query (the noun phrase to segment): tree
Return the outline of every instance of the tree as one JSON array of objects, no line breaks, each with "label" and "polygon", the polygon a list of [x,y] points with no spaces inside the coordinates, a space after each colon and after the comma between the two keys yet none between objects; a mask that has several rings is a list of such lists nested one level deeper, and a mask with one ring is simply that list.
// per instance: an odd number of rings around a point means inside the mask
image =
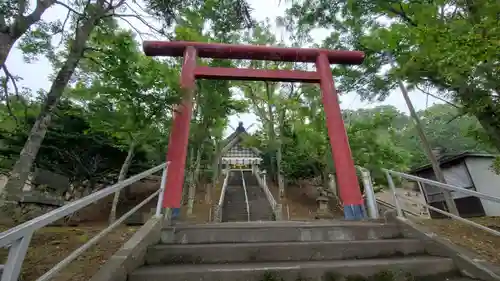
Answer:
[{"label": "tree", "polygon": [[65,88],[79,63],[86,49],[86,43],[96,25],[102,21],[104,16],[110,13],[124,3],[122,1],[115,5],[110,5],[104,0],[98,0],[95,4],[86,5],[81,14],[76,15],[74,34],[69,38],[67,52],[61,55],[60,67],[55,76],[54,80],[46,97],[42,108],[33,126],[26,142],[20,154],[19,158],[14,165],[5,188],[6,193],[17,194],[26,181],[42,142],[46,134],[53,115],[58,103],[64,92]]},{"label": "tree", "polygon": [[[324,47],[336,49],[348,48],[366,51],[366,59],[363,65],[355,67],[337,67],[333,73],[340,78],[340,87],[342,91],[356,91],[366,98],[376,98],[383,100],[396,85],[396,76],[411,84],[411,88],[430,89],[434,90],[444,97],[449,97],[463,105],[462,112],[475,115],[487,134],[489,143],[500,149],[500,125],[498,101],[499,87],[497,79],[500,64],[496,42],[500,36],[498,25],[498,15],[500,11],[500,2],[493,0],[467,1],[343,1],[331,2],[322,0],[313,2],[297,2],[288,11],[288,25],[300,28],[304,32],[316,26],[332,29],[332,34],[323,42]],[[400,68],[386,71],[384,67],[388,65],[390,61],[388,54],[396,60]]]},{"label": "tree", "polygon": [[[496,149],[479,138],[484,134],[481,126],[474,116],[464,115],[459,114],[459,109],[449,105],[443,104],[436,104],[418,113],[431,147],[444,149],[443,153],[449,154],[460,153],[465,151],[484,152],[494,153]],[[420,147],[419,140],[411,123],[407,123],[410,125],[399,132],[398,145],[402,147],[412,154],[411,166],[414,168],[428,163],[427,159]]]},{"label": "tree", "polygon": [[48,33],[50,30],[57,32],[60,28],[60,24],[54,23],[39,22],[43,13],[56,2],[65,5],[55,0],[37,0],[34,9],[29,12],[30,5],[29,1],[23,0],[17,1],[3,1],[0,4],[0,66],[3,70],[6,77],[13,79],[11,75],[8,71],[5,62],[8,55],[13,46],[19,38],[28,32],[33,25],[39,23],[39,27],[34,29],[38,31],[32,32],[25,41],[24,47],[27,47],[27,42],[30,41],[33,43],[39,38],[49,36]]},{"label": "tree", "polygon": [[[127,156],[123,163],[117,181],[123,181],[132,162],[136,149],[152,137],[158,137],[160,128],[166,125],[170,113],[174,105],[180,101],[180,93],[178,87],[179,69],[173,65],[155,60],[140,53],[138,45],[130,31],[116,30],[114,24],[98,27],[87,45],[94,51],[88,53],[82,65],[86,75],[81,77],[73,91],[72,97],[84,102],[88,106],[91,128],[96,131],[110,133],[119,140],[122,147],[127,152]],[[116,208],[119,198],[119,192],[116,192],[114,198],[109,220],[112,224],[116,218]]]},{"label": "tree", "polygon": [[[118,140],[107,133],[91,131],[88,119],[88,112],[83,108],[67,100],[63,100],[55,111],[53,122],[44,142],[36,159],[36,166],[68,177],[73,186],[83,187],[87,193],[95,189],[97,184],[111,184],[110,175],[118,174],[121,164],[127,155],[118,148]],[[27,119],[19,118],[19,120],[28,124],[18,123],[17,127],[13,122],[9,123],[12,119],[8,115],[6,119],[0,118],[0,169],[8,171],[19,154],[23,146],[29,128],[35,121],[40,105],[39,103],[32,102],[29,107]],[[136,152],[136,162],[139,166],[146,163],[146,154],[141,149]],[[23,105],[12,102],[13,108],[22,109],[14,112],[20,117],[24,116]],[[133,167],[134,172],[138,169]]]},{"label": "tree", "polygon": [[[129,5],[122,0],[115,3],[109,3],[103,0],[97,0],[96,3],[86,3],[78,6],[81,11],[76,11],[77,7],[73,7],[74,15],[72,23],[74,32],[69,34],[67,42],[68,48],[58,56],[52,56],[55,66],[59,67],[52,85],[46,97],[44,106],[37,119],[30,133],[19,158],[12,170],[5,190],[9,192],[18,192],[26,179],[51,121],[53,111],[64,92],[65,88],[84,54],[87,50],[86,43],[95,27],[109,21],[113,17],[117,17],[127,22],[128,17],[136,18],[152,29],[164,34],[164,29],[157,29],[145,20]],[[155,18],[161,17],[164,26],[170,26],[177,14],[188,12],[192,9],[204,5],[204,1],[193,0],[188,2],[172,0],[173,1],[149,1],[145,3]],[[227,1],[209,1],[214,9],[224,7],[229,8],[232,4],[236,4],[237,9],[229,9],[222,21],[230,19],[231,23],[250,24],[249,14],[250,8],[244,0],[229,0]],[[121,7],[128,11],[132,14],[122,14],[115,12]]]},{"label": "tree", "polygon": [[[284,183],[282,175],[281,163],[282,157],[280,130],[284,121],[286,109],[282,104],[286,100],[282,98],[287,95],[294,95],[293,86],[286,91],[288,84],[272,82],[259,82],[246,82],[240,83],[240,88],[250,103],[253,110],[258,117],[265,129],[265,133],[261,135],[266,137],[267,141],[261,143],[265,153],[266,159],[269,163],[268,168],[270,178],[274,179],[278,183],[281,197],[284,195]],[[268,20],[258,23],[255,27],[244,36],[244,42],[248,44],[265,45],[284,45],[283,42],[279,42],[272,32],[270,21]],[[283,62],[256,61],[255,60],[240,65],[243,67],[262,69],[292,69],[293,63]]]},{"label": "tree", "polygon": [[[211,81],[203,80],[197,82],[197,92],[195,98],[194,109],[189,146],[186,183],[188,187],[184,189],[184,198],[188,205],[187,214],[190,215],[192,211],[196,192],[196,187],[200,185],[201,164],[213,163],[212,187],[214,186],[218,173],[217,167],[220,148],[218,144],[222,138],[223,129],[229,115],[235,112],[240,112],[245,108],[244,104],[233,99],[230,89],[233,83],[229,81]],[[213,41],[228,43],[233,43],[238,41],[240,37],[238,31],[248,26],[245,22],[240,21],[238,16],[232,15],[230,3],[226,1],[206,1],[201,9],[188,11],[176,27],[175,32],[176,40],[180,40],[206,42]],[[233,63],[227,60],[202,60],[198,63],[214,67],[233,67]],[[206,190],[206,201],[211,202],[211,190]],[[203,31],[207,23],[212,24],[208,30]]]}]

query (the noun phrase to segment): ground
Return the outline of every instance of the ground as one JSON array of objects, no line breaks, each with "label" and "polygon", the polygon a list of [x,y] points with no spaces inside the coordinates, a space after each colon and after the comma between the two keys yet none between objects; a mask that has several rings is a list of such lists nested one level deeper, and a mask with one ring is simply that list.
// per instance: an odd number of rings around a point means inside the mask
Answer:
[{"label": "ground", "polygon": [[[313,185],[308,187],[304,186],[300,187],[291,185],[287,186],[286,194],[285,198],[279,199],[279,190],[276,185],[268,183],[269,188],[275,199],[282,204],[282,214],[284,220],[314,220],[316,215],[317,207],[316,196],[317,198],[316,189]],[[330,209],[334,218],[343,218],[343,211],[333,199],[329,203]]]},{"label": "ground", "polygon": [[[23,265],[21,279],[23,281],[30,281],[35,280],[63,259],[70,253],[82,245],[107,226],[101,225],[99,226],[71,227],[46,227],[36,232],[32,240],[25,260]],[[62,270],[59,275],[52,279],[55,281],[78,281],[89,280],[99,269],[123,244],[127,240],[133,235],[137,228],[121,226],[113,231]],[[0,264],[6,261],[8,249],[0,249]],[[9,227],[3,226],[0,230],[1,232]]]},{"label": "ground", "polygon": [[[428,219],[426,220],[419,221],[419,223],[426,226],[436,233],[458,245],[474,251],[486,260],[500,266],[500,251],[497,250],[500,248],[500,237],[488,233],[484,231],[457,221],[449,219]],[[471,220],[496,230],[500,230],[500,217],[483,217],[479,218],[472,218]]]},{"label": "ground", "polygon": [[[182,221],[194,223],[206,223],[211,221],[214,215],[213,212],[213,207],[212,203],[206,201],[206,195],[207,185],[203,184],[198,189],[195,195],[195,201],[193,207],[192,214],[188,215],[186,211],[187,211],[187,205],[181,207],[181,211],[180,218]],[[217,186],[214,192],[216,194],[212,196],[212,202],[218,202],[220,195],[220,190],[221,188]]]}]

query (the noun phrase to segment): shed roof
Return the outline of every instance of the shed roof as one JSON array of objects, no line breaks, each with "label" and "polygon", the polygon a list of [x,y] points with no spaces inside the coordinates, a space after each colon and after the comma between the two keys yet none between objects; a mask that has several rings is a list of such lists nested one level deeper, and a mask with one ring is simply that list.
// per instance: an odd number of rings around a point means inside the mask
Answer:
[{"label": "shed roof", "polygon": [[[454,162],[460,162],[466,158],[471,157],[480,157],[493,158],[497,156],[496,154],[481,153],[465,151],[465,152],[458,153],[452,154],[446,154],[442,156],[442,157],[438,159],[440,166],[447,164],[451,164]],[[408,173],[413,174],[427,170],[432,169],[432,165],[430,163],[425,165],[424,165],[410,171],[411,172]]]}]

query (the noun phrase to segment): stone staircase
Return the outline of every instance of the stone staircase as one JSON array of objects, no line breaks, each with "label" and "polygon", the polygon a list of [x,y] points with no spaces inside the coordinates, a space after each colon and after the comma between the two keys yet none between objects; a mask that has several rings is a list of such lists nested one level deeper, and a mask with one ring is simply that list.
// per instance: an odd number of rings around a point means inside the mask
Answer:
[{"label": "stone staircase", "polygon": [[248,221],[247,208],[245,197],[245,193],[242,184],[242,179],[240,171],[230,171],[226,192],[224,198],[224,202],[222,214],[222,222],[227,222]]},{"label": "stone staircase", "polygon": [[251,221],[270,221],[275,220],[274,217],[273,211],[262,188],[258,184],[257,180],[251,171],[244,171],[244,179],[245,179],[249,202],[250,214]]},{"label": "stone staircase", "polygon": [[296,281],[300,280],[335,281],[339,280],[374,281],[447,280],[452,279],[471,280],[461,277],[451,258],[427,255],[426,247],[420,240],[404,237],[403,232],[398,225],[390,223],[368,222],[328,221],[304,222],[278,221],[276,222],[252,222],[194,225],[181,225],[162,229],[160,244],[150,246],[146,254],[145,264],[129,274],[128,281],[162,281],[166,280],[201,281]]}]

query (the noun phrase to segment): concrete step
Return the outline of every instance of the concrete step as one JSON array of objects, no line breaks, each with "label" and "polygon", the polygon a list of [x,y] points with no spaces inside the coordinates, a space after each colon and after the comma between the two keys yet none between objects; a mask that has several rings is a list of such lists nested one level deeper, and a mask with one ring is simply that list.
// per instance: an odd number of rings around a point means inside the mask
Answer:
[{"label": "concrete step", "polygon": [[341,241],[325,242],[283,242],[269,243],[205,244],[167,245],[156,245],[149,248],[146,257],[146,263],[150,265],[163,264],[192,264],[252,262],[293,261],[309,261],[355,259],[363,259],[379,257],[400,256],[412,256],[425,254],[425,250],[421,242],[416,239],[388,239],[384,240]]},{"label": "concrete step", "polygon": [[403,238],[397,224],[371,222],[337,221],[303,222],[279,222],[251,222],[210,224],[188,225],[172,227],[163,229],[161,239],[162,243],[169,244],[179,244],[234,243],[257,242],[288,242],[311,241],[340,241]]},{"label": "concrete step", "polygon": [[240,198],[236,199],[231,199],[225,200],[224,205],[225,206],[246,206],[246,201],[243,197],[243,199],[239,199]]},{"label": "concrete step", "polygon": [[228,201],[224,202],[223,208],[227,208],[225,209],[232,208],[244,208],[246,211],[246,201],[242,201],[236,200],[238,201]]},{"label": "concrete step", "polygon": [[[229,264],[178,265],[171,265],[145,266],[134,271],[129,277],[128,281],[160,281],[169,280],[198,281],[244,281],[281,280],[286,281],[309,280],[337,280],[337,276],[344,276],[369,277],[383,273],[387,276],[387,271],[397,272],[398,276],[426,277],[435,276],[444,277],[457,275],[452,259],[437,257],[405,257],[403,258],[324,261],[298,261],[263,263]],[[276,277],[271,280],[270,275]]]},{"label": "concrete step", "polygon": [[273,211],[269,203],[266,198],[261,198],[259,199],[251,200],[249,203],[250,212],[252,221],[253,220],[269,220],[269,221],[273,220]]},{"label": "concrete step", "polygon": [[222,213],[222,221],[224,222],[243,221],[247,221],[248,219],[247,215],[246,202],[244,191],[241,186],[241,178],[238,183],[240,185],[230,186],[228,186],[224,199],[224,203]]},{"label": "concrete step", "polygon": [[247,209],[234,209],[230,210],[226,209],[223,209],[222,218],[222,222],[244,222],[248,221],[248,216],[246,210]]}]

